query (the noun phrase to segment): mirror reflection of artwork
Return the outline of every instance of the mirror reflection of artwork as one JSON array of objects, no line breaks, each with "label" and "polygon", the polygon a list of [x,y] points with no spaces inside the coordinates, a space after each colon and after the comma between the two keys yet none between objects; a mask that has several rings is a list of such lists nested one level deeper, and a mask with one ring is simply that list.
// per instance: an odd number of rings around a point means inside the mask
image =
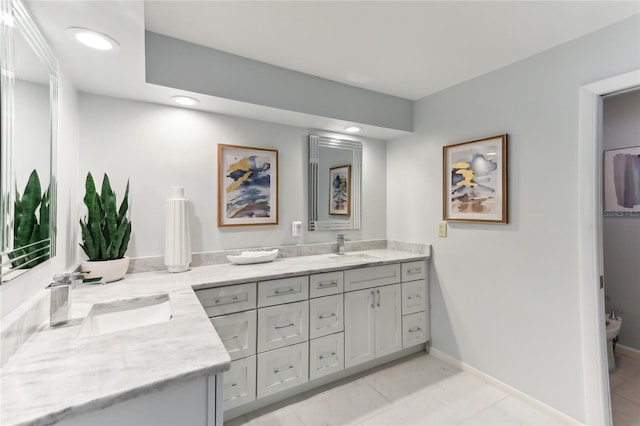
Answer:
[{"label": "mirror reflection of artwork", "polygon": [[351,165],[345,165],[343,166],[335,167],[331,168],[329,173],[330,179],[330,199],[329,214],[334,215],[350,215],[350,201]]},{"label": "mirror reflection of artwork", "polygon": [[278,198],[277,189],[278,151],[276,150],[228,145],[219,145],[218,156],[219,187],[218,206],[218,227],[278,224]]}]

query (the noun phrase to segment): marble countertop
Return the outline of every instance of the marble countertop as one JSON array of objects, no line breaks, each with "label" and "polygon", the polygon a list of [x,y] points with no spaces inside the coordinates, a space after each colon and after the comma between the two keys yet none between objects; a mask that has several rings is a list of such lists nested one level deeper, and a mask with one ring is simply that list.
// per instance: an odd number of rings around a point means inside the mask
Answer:
[{"label": "marble countertop", "polygon": [[[193,290],[237,283],[399,262],[423,259],[429,255],[382,249],[358,252],[368,257],[323,255],[281,258],[269,263],[245,265],[225,264],[196,267],[187,272],[171,274],[164,270],[126,275],[124,280],[104,285],[84,285],[76,287],[72,293],[71,321],[66,325],[54,328],[44,327],[33,334],[8,361],[2,368],[0,374],[2,390],[0,423],[4,425],[35,424],[53,424],[66,417],[96,410],[148,393],[163,389],[173,384],[226,371],[230,366],[230,358]],[[81,323],[94,304],[117,300],[165,293],[169,295],[173,311],[173,318],[166,322],[88,337],[78,337]]]}]

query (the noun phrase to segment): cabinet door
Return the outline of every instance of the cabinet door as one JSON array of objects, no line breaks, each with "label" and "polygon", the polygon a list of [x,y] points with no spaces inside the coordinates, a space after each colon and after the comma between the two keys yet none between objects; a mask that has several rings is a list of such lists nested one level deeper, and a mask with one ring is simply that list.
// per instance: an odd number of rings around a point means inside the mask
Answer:
[{"label": "cabinet door", "polygon": [[309,377],[308,370],[309,353],[308,350],[308,342],[306,342],[267,352],[258,355],[257,390],[257,395],[259,398],[273,394],[296,386],[307,382]]},{"label": "cabinet door", "polygon": [[225,411],[251,401],[255,400],[256,396],[256,357],[252,356],[231,362],[231,369],[223,374],[223,405]]},{"label": "cabinet door", "polygon": [[349,367],[374,359],[374,299],[375,289],[367,289],[344,294],[345,334],[345,367]]},{"label": "cabinet door", "polygon": [[310,379],[315,379],[344,369],[344,333],[337,333],[309,341],[309,373]]},{"label": "cabinet door", "polygon": [[213,318],[211,321],[230,356],[233,361],[242,358],[256,354],[256,310],[252,310],[245,312],[237,313]]},{"label": "cabinet door", "polygon": [[393,353],[402,349],[402,327],[401,304],[401,288],[400,284],[386,286],[374,288],[375,294],[375,358]]},{"label": "cabinet door", "polygon": [[335,333],[343,331],[343,294],[328,296],[310,300],[310,330],[309,334],[311,339],[313,339]]},{"label": "cabinet door", "polygon": [[262,352],[302,342],[308,340],[309,330],[309,301],[299,302],[262,308],[258,310],[258,335],[257,344],[258,352]]},{"label": "cabinet door", "polygon": [[427,298],[427,288],[425,280],[419,280],[415,281],[407,282],[402,283],[402,315],[406,315],[424,311],[426,310]]}]

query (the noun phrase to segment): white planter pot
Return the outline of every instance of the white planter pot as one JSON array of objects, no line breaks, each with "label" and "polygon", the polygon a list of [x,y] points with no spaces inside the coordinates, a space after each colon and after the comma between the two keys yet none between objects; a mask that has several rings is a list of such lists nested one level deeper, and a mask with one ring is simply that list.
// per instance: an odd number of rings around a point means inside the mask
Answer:
[{"label": "white planter pot", "polygon": [[103,261],[89,261],[89,260],[81,262],[80,267],[82,272],[90,272],[85,276],[88,278],[95,278],[102,277],[107,282],[117,281],[123,278],[127,272],[129,264],[129,257],[126,256],[120,259]]}]

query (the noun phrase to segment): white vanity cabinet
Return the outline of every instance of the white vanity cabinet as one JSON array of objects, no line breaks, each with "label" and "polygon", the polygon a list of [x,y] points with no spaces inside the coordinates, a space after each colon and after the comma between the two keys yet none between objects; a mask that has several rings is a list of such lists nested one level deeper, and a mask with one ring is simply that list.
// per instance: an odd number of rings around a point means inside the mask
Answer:
[{"label": "white vanity cabinet", "polygon": [[325,272],[224,286],[196,291],[220,337],[232,357],[231,370],[223,376],[223,407],[232,417],[295,394],[298,389],[305,390],[349,375],[348,368],[369,362],[372,367],[402,353],[413,353],[429,338],[428,305],[428,291],[425,260],[419,260],[362,267],[347,267],[343,270]]},{"label": "white vanity cabinet", "polygon": [[402,348],[401,307],[401,284],[394,284],[345,293],[345,366],[350,367],[398,351]]},{"label": "white vanity cabinet", "polygon": [[402,336],[403,348],[407,348],[427,341],[430,337],[429,312],[429,296],[426,278],[426,262],[424,261],[402,263]]}]

